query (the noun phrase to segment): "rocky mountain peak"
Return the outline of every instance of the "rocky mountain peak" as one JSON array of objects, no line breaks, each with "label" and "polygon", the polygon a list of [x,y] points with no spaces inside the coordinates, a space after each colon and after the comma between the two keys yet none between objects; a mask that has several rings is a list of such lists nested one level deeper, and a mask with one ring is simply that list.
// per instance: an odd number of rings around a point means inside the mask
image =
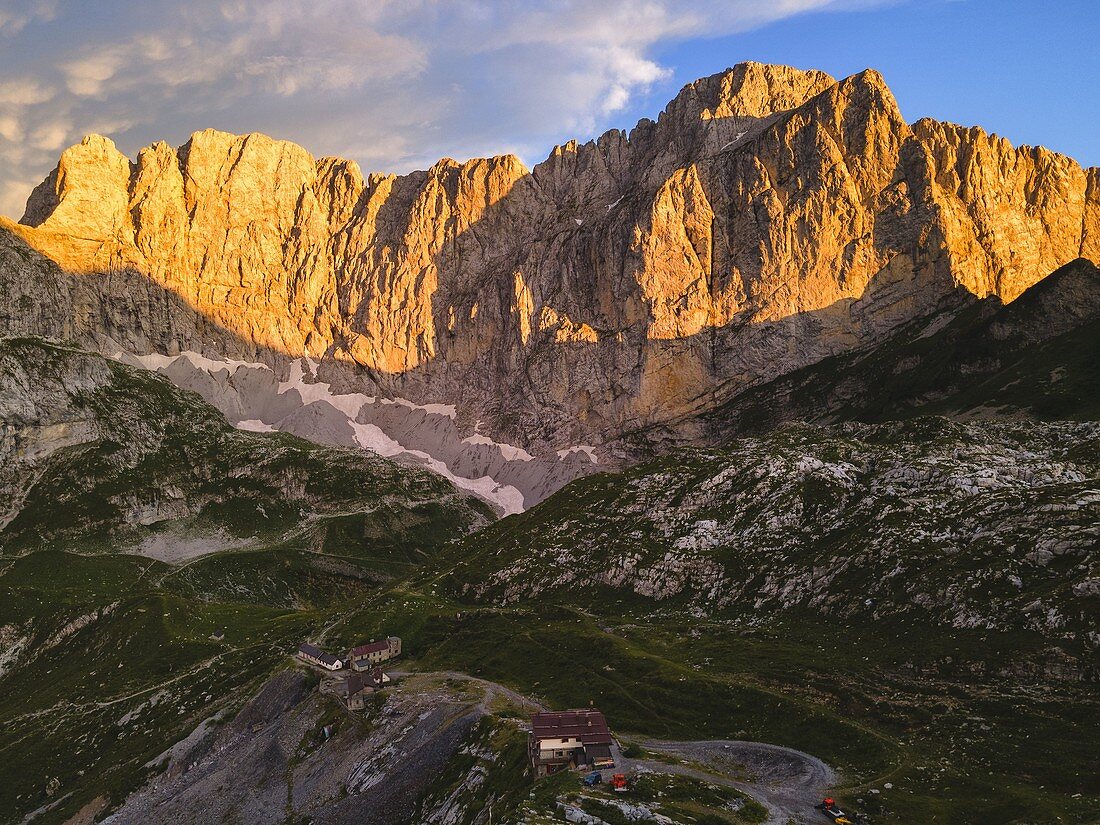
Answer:
[{"label": "rocky mountain peak", "polygon": [[[317,360],[334,392],[409,399],[413,404],[456,406],[455,435],[484,437],[547,453],[614,440],[625,431],[680,423],[746,388],[826,358],[875,344],[911,321],[955,307],[966,293],[1012,300],[1058,267],[1079,257],[1100,259],[1100,183],[1070,158],[933,120],[907,124],[881,75],[871,69],[838,81],[822,72],[746,63],[685,86],[658,119],[581,144],[567,141],[529,172],[515,155],[442,161],[410,175],[365,174],[350,160],[314,157],[300,146],[258,134],[197,133],[179,150],[155,143],[131,162],[101,137],[71,148],[31,198],[19,235],[70,271],[128,273],[147,286],[121,296],[118,279],[95,279],[103,301],[76,322],[99,347],[145,354],[193,351],[212,359],[239,358],[281,369],[302,355]],[[416,446],[403,430],[395,439]]]},{"label": "rocky mountain peak", "polygon": [[835,79],[826,73],[815,70],[805,71],[786,66],[744,62],[726,70],[686,85],[667,108],[666,112],[680,119],[692,112],[698,119],[707,120],[732,117],[743,118],[763,118],[795,108],[836,83]]},{"label": "rocky mountain peak", "polygon": [[38,226],[49,220],[52,228],[77,234],[88,233],[93,237],[105,237],[116,225],[119,211],[125,209],[127,188],[130,175],[130,162],[116,147],[112,139],[92,133],[63,153],[55,170],[32,192],[21,222],[33,226]]}]

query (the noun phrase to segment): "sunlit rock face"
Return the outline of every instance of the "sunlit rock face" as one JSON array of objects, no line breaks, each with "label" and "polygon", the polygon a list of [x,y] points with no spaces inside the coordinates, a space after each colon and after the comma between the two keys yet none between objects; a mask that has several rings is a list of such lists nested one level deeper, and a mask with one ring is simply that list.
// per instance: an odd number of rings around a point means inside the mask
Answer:
[{"label": "sunlit rock face", "polygon": [[80,288],[103,298],[69,326],[105,351],[174,356],[182,352],[268,364],[285,380],[291,361],[308,356],[335,392],[410,399],[412,405],[454,404],[456,435],[490,437],[540,457],[577,445],[598,445],[646,427],[691,428],[683,422],[744,387],[879,340],[910,320],[957,307],[971,295],[1011,300],[1057,267],[1080,256],[1100,259],[1100,186],[1096,172],[1042,148],[1017,148],[982,131],[924,120],[908,125],[879,74],[869,70],[838,82],[824,73],[749,63],[686,86],[658,118],[581,145],[570,141],[530,171],[514,156],[439,162],[424,173],[364,176],[354,161],[313,157],[303,148],[263,136],[200,132],[178,149],[155,143],[130,162],[106,138],[92,137],[64,152],[57,169],[32,193],[19,232],[28,243],[83,279]]}]

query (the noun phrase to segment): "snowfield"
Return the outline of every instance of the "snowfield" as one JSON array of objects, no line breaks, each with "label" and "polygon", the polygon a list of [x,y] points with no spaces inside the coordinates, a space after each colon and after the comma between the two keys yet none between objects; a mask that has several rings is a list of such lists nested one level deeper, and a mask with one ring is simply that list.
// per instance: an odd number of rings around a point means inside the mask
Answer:
[{"label": "snowfield", "polygon": [[118,361],[160,372],[185,389],[193,390],[224,413],[236,427],[253,432],[284,431],[316,442],[363,449],[400,462],[422,466],[448,479],[456,486],[492,503],[501,515],[517,514],[598,463],[595,447],[580,444],[537,457],[519,446],[496,440],[480,432],[480,421],[471,433],[459,430],[457,405],[446,403],[419,404],[401,397],[388,398],[357,392],[339,392],[318,377],[320,363],[304,356],[290,362],[283,379],[268,364],[230,359],[215,359],[189,350],[174,356],[153,353],[139,356],[119,351],[113,356]]}]

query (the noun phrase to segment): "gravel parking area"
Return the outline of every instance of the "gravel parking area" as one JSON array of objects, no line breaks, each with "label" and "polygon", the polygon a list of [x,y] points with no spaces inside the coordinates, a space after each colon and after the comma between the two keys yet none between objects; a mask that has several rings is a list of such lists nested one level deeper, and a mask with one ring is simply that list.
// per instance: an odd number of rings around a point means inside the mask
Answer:
[{"label": "gravel parking area", "polygon": [[769,818],[765,825],[785,825],[790,821],[809,824],[827,821],[814,807],[838,781],[837,774],[820,759],[799,751],[770,744],[732,740],[716,740],[677,742],[650,740],[640,743],[648,750],[683,759],[694,764],[682,765],[649,759],[629,759],[616,752],[616,760],[623,770],[649,770],[683,775],[743,790],[769,809]]}]

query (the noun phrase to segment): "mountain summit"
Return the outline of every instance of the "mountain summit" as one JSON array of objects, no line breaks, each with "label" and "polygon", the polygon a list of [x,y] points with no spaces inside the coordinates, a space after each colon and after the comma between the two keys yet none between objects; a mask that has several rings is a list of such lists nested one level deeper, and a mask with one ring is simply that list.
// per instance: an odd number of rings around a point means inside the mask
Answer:
[{"label": "mountain summit", "polygon": [[[530,170],[516,156],[439,161],[426,171],[384,176],[267,136],[198,132],[179,148],[156,142],[132,160],[99,135],[70,148],[29,200],[22,224],[0,221],[0,823],[281,822],[454,825],[562,822],[928,822],[1092,823],[1100,803],[1100,630],[1100,172],[1040,148],[1017,148],[980,130],[903,117],[882,77],[870,69],[848,78],[749,63],[687,85],[656,118],[583,144],[567,142]],[[543,712],[583,707],[607,734],[578,753],[537,734]],[[593,760],[612,785],[567,769]],[[378,643],[402,659],[368,662]]]},{"label": "mountain summit", "polygon": [[[92,136],[64,152],[56,169],[31,195],[21,226],[4,225],[70,272],[100,276],[80,282],[85,309],[72,322],[73,331],[105,352],[249,360],[285,375],[290,361],[310,357],[335,390],[455,407],[447,466],[485,464],[454,445],[473,437],[513,444],[528,457],[613,441],[627,432],[687,421],[750,386],[886,339],[902,325],[992,295],[1007,303],[1054,270],[1078,257],[1100,260],[1100,173],[1043,148],[1017,147],[985,132],[927,120],[907,124],[879,73],[869,70],[838,81],[821,72],[747,63],[685,86],[656,121],[643,120],[628,134],[611,130],[592,142],[561,145],[531,171],[513,156],[441,162],[409,175],[363,174],[353,161],[315,157],[294,144],[255,134],[196,133],[178,150],[158,142],[129,160],[106,138]],[[391,438],[398,427],[420,451],[442,455],[418,426],[379,424]],[[529,502],[545,494],[527,477],[515,483]],[[279,421],[254,411],[241,416],[279,427]]]}]

